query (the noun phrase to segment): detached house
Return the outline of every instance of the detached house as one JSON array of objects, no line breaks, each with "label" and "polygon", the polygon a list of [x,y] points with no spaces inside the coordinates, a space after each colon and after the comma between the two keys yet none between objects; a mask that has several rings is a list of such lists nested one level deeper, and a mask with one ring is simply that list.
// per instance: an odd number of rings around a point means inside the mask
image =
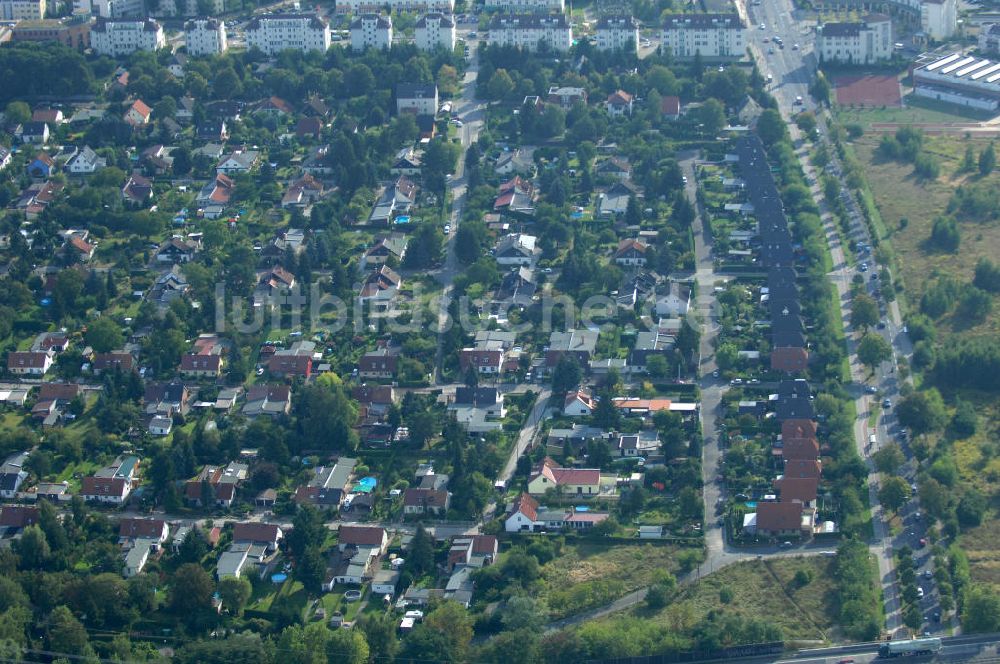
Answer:
[{"label": "detached house", "polygon": [[240,173],[248,173],[257,166],[260,160],[260,153],[255,150],[236,150],[224,156],[218,163],[216,167],[217,174],[232,175]]},{"label": "detached house", "polygon": [[128,178],[121,191],[123,199],[128,203],[137,206],[143,206],[149,202],[152,198],[153,192],[152,181],[137,173],[133,173]]},{"label": "detached house", "polygon": [[289,413],[291,406],[291,391],[287,385],[254,385],[248,389],[246,402],[241,410],[244,416],[251,419],[258,416],[265,415],[273,417]]},{"label": "detached house", "polygon": [[198,242],[187,241],[175,236],[160,246],[155,256],[156,262],[165,263],[171,265],[190,262],[195,256],[199,248]]},{"label": "detached house", "polygon": [[387,308],[395,297],[402,285],[401,277],[386,265],[382,265],[368,275],[363,284],[359,296],[360,301],[369,301],[381,308]]},{"label": "detached house", "polygon": [[152,109],[141,100],[135,100],[126,111],[123,117],[125,122],[134,128],[144,127],[150,123],[152,113]]},{"label": "detached house", "polygon": [[624,267],[644,267],[647,261],[646,256],[648,247],[645,243],[635,239],[622,239],[619,244],[614,256],[615,263]]},{"label": "detached house", "polygon": [[361,379],[376,379],[389,380],[395,377],[397,369],[400,351],[400,347],[386,344],[366,353],[359,359],[358,368],[358,374]]},{"label": "detached house", "polygon": [[7,364],[7,368],[9,372],[15,375],[30,376],[44,376],[52,366],[54,362],[54,354],[50,352],[32,351],[13,351],[8,353]]},{"label": "detached house", "polygon": [[240,463],[230,462],[227,466],[223,467],[209,465],[204,467],[196,477],[188,481],[185,486],[185,497],[188,502],[204,507],[206,502],[223,507],[230,507],[234,501],[237,487],[247,476],[248,466]]},{"label": "detached house", "polygon": [[46,178],[55,173],[57,166],[54,158],[50,155],[44,152],[39,152],[28,165],[27,170],[30,177],[37,178]]},{"label": "detached house", "polygon": [[93,174],[107,166],[107,160],[98,156],[96,152],[88,146],[84,146],[81,150],[76,153],[66,164],[66,169],[70,174],[79,175]]},{"label": "detached house", "polygon": [[391,259],[398,264],[404,258],[408,241],[405,235],[397,234],[393,234],[378,239],[365,253],[364,260],[366,266],[377,266],[385,264]]},{"label": "detached house", "polygon": [[596,408],[597,404],[596,400],[589,394],[581,390],[577,390],[568,393],[565,398],[563,414],[569,417],[579,417],[591,415]]},{"label": "detached house", "polygon": [[409,488],[404,492],[403,501],[404,515],[419,515],[430,514],[441,516],[445,515],[450,505],[450,495],[447,491],[421,488]]},{"label": "detached house", "polygon": [[634,96],[621,90],[609,95],[604,105],[609,115],[614,117],[627,116],[631,116],[634,102]]},{"label": "detached house", "polygon": [[515,233],[504,236],[496,245],[494,256],[498,265],[505,266],[531,266],[537,261],[541,254],[541,250],[536,247],[537,237],[525,234]]},{"label": "detached house", "polygon": [[595,496],[601,493],[601,475],[599,469],[583,469],[558,467],[553,459],[546,457],[533,469],[528,482],[528,493],[533,496],[538,495],[544,495],[549,489],[553,489],[559,494],[581,496]]},{"label": "detached house", "polygon": [[83,477],[80,495],[84,500],[119,505],[123,505],[138,481],[137,474],[139,463],[138,457],[128,455],[120,457],[110,465],[100,470],[94,476]]},{"label": "detached house", "polygon": [[388,534],[384,528],[373,526],[341,525],[338,531],[338,549],[343,552],[350,548],[370,547],[375,548],[381,555],[387,550],[389,542]]}]

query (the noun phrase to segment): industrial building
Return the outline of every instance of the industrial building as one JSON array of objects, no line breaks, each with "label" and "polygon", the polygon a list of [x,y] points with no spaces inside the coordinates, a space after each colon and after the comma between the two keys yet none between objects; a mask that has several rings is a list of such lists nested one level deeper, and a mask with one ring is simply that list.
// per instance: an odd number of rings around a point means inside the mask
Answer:
[{"label": "industrial building", "polygon": [[994,111],[1000,107],[1000,62],[956,52],[946,56],[915,63],[912,72],[914,94],[932,99],[983,110]]}]

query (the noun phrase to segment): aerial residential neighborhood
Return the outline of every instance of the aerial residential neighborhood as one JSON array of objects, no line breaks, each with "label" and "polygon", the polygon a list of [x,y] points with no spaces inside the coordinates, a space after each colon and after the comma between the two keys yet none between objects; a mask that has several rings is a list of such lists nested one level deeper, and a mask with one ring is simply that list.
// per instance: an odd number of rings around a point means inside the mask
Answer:
[{"label": "aerial residential neighborhood", "polygon": [[1000,415],[995,264],[1000,29],[993,0],[891,0],[880,5],[780,0],[607,3],[528,0],[277,3],[0,0],[0,344],[0,555],[4,658],[10,661],[615,662],[817,659],[845,664],[897,656],[984,662],[994,657],[1000,625],[996,436]]}]

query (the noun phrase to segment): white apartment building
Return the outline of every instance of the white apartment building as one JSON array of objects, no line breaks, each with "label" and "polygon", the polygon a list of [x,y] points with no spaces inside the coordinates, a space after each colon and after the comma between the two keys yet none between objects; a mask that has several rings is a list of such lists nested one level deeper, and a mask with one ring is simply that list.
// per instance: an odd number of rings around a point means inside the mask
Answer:
[{"label": "white apartment building", "polygon": [[336,0],[336,12],[340,14],[350,14],[355,15],[367,13],[379,13],[380,11],[416,13],[439,12],[451,15],[454,11],[454,0]]},{"label": "white apartment building", "polygon": [[275,55],[289,49],[305,52],[314,51],[327,51],[331,44],[331,32],[326,20],[314,14],[305,14],[290,13],[257,16],[251,21],[245,31],[248,48],[256,47],[268,55]]},{"label": "white apartment building", "polygon": [[699,53],[703,59],[715,60],[738,59],[744,57],[746,50],[746,32],[738,14],[681,14],[669,16],[665,21],[662,34],[662,51],[681,59],[692,59]]},{"label": "white apartment building", "polygon": [[396,89],[397,114],[409,113],[432,116],[436,115],[439,105],[438,89],[434,83],[398,83]]},{"label": "white apartment building", "polygon": [[537,51],[544,42],[552,51],[568,51],[572,44],[572,29],[564,13],[553,15],[495,15],[489,23],[489,43],[494,45],[518,47],[530,51]]},{"label": "white apartment building", "polygon": [[5,20],[14,21],[27,20],[25,21],[40,20],[45,17],[46,9],[46,0],[0,0],[0,19]]},{"label": "white apartment building", "polygon": [[133,20],[114,20],[98,19],[91,31],[91,46],[96,53],[114,57],[128,55],[137,51],[154,51],[166,47],[166,42],[162,26],[153,19]]},{"label": "white apartment building", "polygon": [[816,47],[817,53],[821,62],[838,62],[848,64],[870,64],[891,58],[893,45],[891,18],[883,15],[868,15],[860,22],[840,22],[826,23],[820,27]]},{"label": "white apartment building", "polygon": [[595,30],[597,50],[607,51],[623,50],[627,48],[633,49],[638,53],[639,37],[639,24],[632,16],[606,16],[599,19]]},{"label": "white apartment building", "polygon": [[415,42],[418,49],[426,51],[431,51],[440,48],[450,51],[454,50],[456,43],[456,25],[452,16],[435,12],[426,14],[419,19],[415,28]]},{"label": "white apartment building", "polygon": [[188,53],[193,56],[218,54],[226,51],[228,47],[226,26],[223,21],[212,18],[201,18],[187,21],[184,26],[185,38]]},{"label": "white apartment building", "polygon": [[924,0],[921,4],[921,28],[932,41],[943,41],[951,38],[957,31],[957,25],[958,13],[957,0]]},{"label": "white apartment building", "polygon": [[488,9],[497,9],[509,12],[531,12],[536,11],[557,12],[561,13],[565,11],[565,0],[485,0],[485,7]]},{"label": "white apartment building", "polygon": [[383,49],[390,49],[393,36],[393,29],[391,17],[372,13],[360,15],[350,24],[351,45],[353,50],[360,51],[370,48]]},{"label": "white apartment building", "polygon": [[145,8],[142,0],[92,0],[92,13],[98,17],[107,18],[140,18],[145,16]]}]

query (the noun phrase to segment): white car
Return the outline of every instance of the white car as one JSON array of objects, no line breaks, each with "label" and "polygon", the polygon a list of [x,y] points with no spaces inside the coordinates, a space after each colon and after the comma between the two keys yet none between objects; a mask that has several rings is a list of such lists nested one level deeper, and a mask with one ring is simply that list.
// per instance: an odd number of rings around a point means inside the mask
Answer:
[{"label": "white car", "polygon": [[443,231],[445,235],[450,234],[451,230],[451,228],[450,224],[445,224],[443,228]]}]

